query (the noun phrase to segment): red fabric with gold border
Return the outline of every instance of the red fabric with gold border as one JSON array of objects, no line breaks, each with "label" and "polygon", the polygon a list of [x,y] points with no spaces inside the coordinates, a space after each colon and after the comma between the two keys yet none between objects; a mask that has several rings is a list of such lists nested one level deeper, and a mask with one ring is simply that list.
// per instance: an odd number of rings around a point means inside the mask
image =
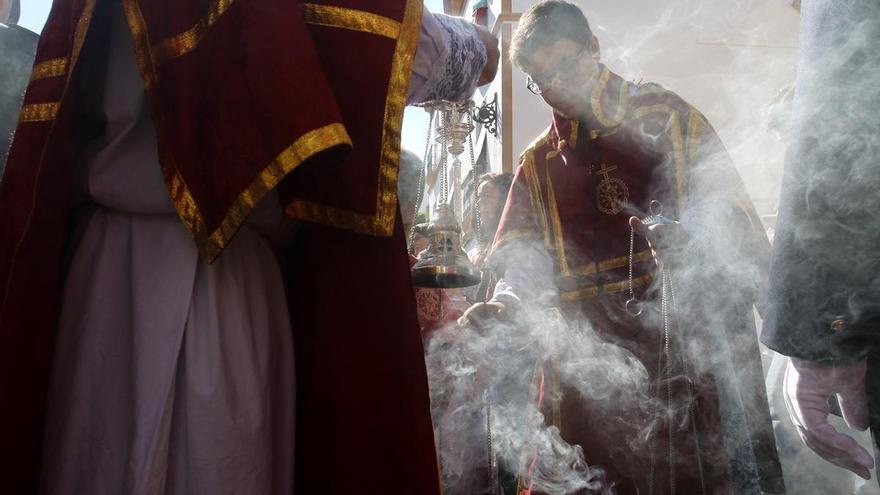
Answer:
[{"label": "red fabric with gold border", "polygon": [[[402,112],[423,9],[417,0],[374,3],[353,2],[333,6],[265,0],[254,2],[227,0],[148,1],[122,0],[157,130],[162,171],[178,213],[206,259],[215,259],[262,196],[286,180],[281,192],[291,216],[380,237],[364,236],[331,228],[313,229],[312,242],[347,235],[344,251],[363,268],[362,276],[408,296],[377,298],[375,309],[382,314],[397,313],[403,315],[380,321],[376,338],[390,355],[405,356],[404,360],[380,369],[393,368],[376,399],[373,419],[387,427],[375,428],[367,421],[351,433],[383,431],[385,444],[401,444],[394,462],[412,483],[412,494],[439,491],[431,430],[426,379],[404,247],[391,238],[396,214],[396,180]],[[69,0],[55,2],[44,31],[0,193],[0,376],[0,392],[11,406],[4,409],[0,482],[11,493],[35,492],[46,389],[63,282],[61,263],[69,230],[68,216],[78,145],[74,82],[89,75],[77,70],[77,60],[86,37],[107,27],[92,22],[95,11],[111,4],[104,0]],[[316,284],[326,279],[318,267],[333,262],[326,251],[315,252],[306,262]],[[367,260],[363,245],[378,243],[392,254],[398,243],[401,259]],[[300,386],[321,388],[328,377],[305,373],[298,378]],[[329,337],[342,322],[332,321],[308,329]],[[352,49],[368,75],[347,73]],[[332,301],[326,295],[301,313],[304,319]],[[373,373],[350,374],[363,380],[360,389],[377,386]],[[378,416],[381,399],[394,402],[391,416]],[[309,441],[298,441],[298,459],[309,458]],[[389,465],[376,456],[368,456],[375,470]],[[357,436],[345,439],[346,444],[365,445]],[[309,427],[304,413],[298,420],[302,429]],[[346,313],[348,327],[359,316]]]}]

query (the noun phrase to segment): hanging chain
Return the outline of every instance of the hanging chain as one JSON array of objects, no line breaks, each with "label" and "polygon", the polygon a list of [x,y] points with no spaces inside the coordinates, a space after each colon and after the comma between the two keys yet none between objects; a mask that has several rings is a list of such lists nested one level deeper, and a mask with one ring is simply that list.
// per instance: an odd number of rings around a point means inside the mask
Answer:
[{"label": "hanging chain", "polygon": [[633,285],[633,276],[634,254],[634,228],[630,224],[629,250],[628,257],[628,286],[630,298],[631,300],[635,300],[635,297]]},{"label": "hanging chain", "polygon": [[448,128],[451,124],[452,116],[446,109],[441,112],[441,129],[440,133],[441,139],[441,164],[442,170],[440,171],[441,175],[441,191],[440,204],[448,204],[449,200],[449,179],[448,145]]},{"label": "hanging chain", "polygon": [[660,270],[661,280],[661,307],[663,320],[664,356],[666,362],[665,371],[667,398],[667,410],[669,453],[668,464],[669,462],[670,490],[670,495],[675,495],[676,491],[675,468],[675,459],[674,434],[673,429],[674,419],[672,381],[672,358],[671,341],[669,317],[670,309],[669,294],[671,291],[671,278],[661,264]]},{"label": "hanging chain", "polygon": [[482,251],[484,245],[482,229],[480,201],[479,202],[478,191],[479,182],[474,155],[474,147],[472,135],[468,133],[468,139],[472,176],[472,218],[473,228],[477,241],[478,251]]},{"label": "hanging chain", "polygon": [[429,116],[428,129],[423,162],[420,171],[418,183],[417,197],[413,213],[410,231],[408,235],[408,243],[407,247],[410,255],[415,255],[414,250],[414,242],[415,228],[422,202],[424,198],[424,193],[426,178],[426,170],[429,165],[429,161],[432,149],[431,141],[435,111],[432,107]]},{"label": "hanging chain", "polygon": [[490,489],[493,494],[497,492],[496,488],[496,461],[493,447],[491,423],[491,405],[487,397],[486,402],[486,419],[488,467],[488,481]]}]

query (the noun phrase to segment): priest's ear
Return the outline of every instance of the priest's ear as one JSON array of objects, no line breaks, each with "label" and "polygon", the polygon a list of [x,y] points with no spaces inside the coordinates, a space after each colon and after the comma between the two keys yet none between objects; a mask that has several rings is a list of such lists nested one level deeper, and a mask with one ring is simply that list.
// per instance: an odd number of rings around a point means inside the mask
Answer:
[{"label": "priest's ear", "polygon": [[591,58],[598,63],[600,61],[601,51],[598,39],[595,35],[591,34],[589,41],[589,50]]}]

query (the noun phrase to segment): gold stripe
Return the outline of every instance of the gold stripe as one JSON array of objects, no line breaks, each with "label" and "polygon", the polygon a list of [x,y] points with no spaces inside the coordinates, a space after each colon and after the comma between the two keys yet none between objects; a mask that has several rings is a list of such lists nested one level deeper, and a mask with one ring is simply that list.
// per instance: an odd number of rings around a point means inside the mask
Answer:
[{"label": "gold stripe", "polygon": [[[599,271],[604,271],[625,266],[628,264],[628,257],[627,256],[606,260],[599,263]],[[651,250],[646,250],[634,254],[633,259],[633,263],[644,261],[652,258]]]},{"label": "gold stripe", "polygon": [[[39,187],[33,187],[30,207],[25,224],[12,252],[12,257],[4,286],[2,306],[0,304],[0,328],[4,325],[7,304],[10,293],[10,286],[14,275],[25,237],[29,232],[37,202]],[[71,68],[75,67],[93,16],[96,0],[86,0],[85,4],[76,25],[74,33],[72,52],[70,58],[70,64]],[[36,178],[37,184],[41,180],[48,148],[48,144],[54,135],[57,121],[53,119],[46,137],[43,141],[39,160],[36,165],[37,169]],[[65,81],[60,101],[64,102],[70,85],[71,71],[68,71]]]},{"label": "gold stripe", "polygon": [[19,122],[41,122],[54,120],[57,116],[60,105],[59,101],[51,103],[30,104],[22,106]]},{"label": "gold stripe", "polygon": [[700,141],[704,127],[704,123],[702,115],[694,107],[689,107],[689,117],[687,127],[687,139],[686,144],[688,160],[689,164],[694,165],[696,161],[698,150],[699,152]]},{"label": "gold stripe", "polygon": [[679,213],[683,211],[685,204],[686,181],[685,170],[686,165],[683,144],[683,139],[680,121],[678,112],[673,111],[670,116],[670,130],[672,142],[676,178],[677,210]]},{"label": "gold stripe", "polygon": [[560,263],[561,272],[564,276],[568,276],[572,275],[565,251],[564,242],[564,237],[561,224],[561,220],[554,190],[550,174],[550,167],[546,165],[546,181],[548,196],[548,203],[551,215],[550,215],[553,227],[554,244]]},{"label": "gold stripe", "polygon": [[30,78],[30,82],[46,78],[65,76],[68,62],[68,57],[62,57],[45,61],[35,65],[32,70]]},{"label": "gold stripe", "polygon": [[545,248],[549,251],[551,248],[551,236],[548,226],[548,222],[536,169],[533,150],[529,150],[523,157],[523,168],[527,184],[529,188],[530,198],[533,211],[543,231]]},{"label": "gold stripe", "polygon": [[310,24],[353,30],[382,36],[392,39],[397,39],[400,34],[401,24],[392,19],[372,13],[354,9],[308,3],[302,4],[305,21]]},{"label": "gold stripe", "polygon": [[569,147],[573,150],[576,149],[578,141],[578,132],[580,123],[578,119],[571,119],[571,129],[569,138],[568,143]]},{"label": "gold stripe", "polygon": [[286,212],[291,217],[320,223],[345,229],[364,234],[389,237],[393,232],[397,206],[397,181],[399,169],[401,134],[401,129],[408,85],[421,26],[423,6],[420,0],[407,0],[405,11],[392,61],[391,74],[386,99],[381,149],[376,211],[375,215],[370,215],[296,199],[287,207]]},{"label": "gold stripe", "polygon": [[[210,264],[221,254],[255,205],[289,173],[304,161],[315,154],[332,147],[352,143],[342,123],[334,123],[308,132],[299,137],[264,168],[246,189],[242,191],[226,212],[217,229],[209,233],[203,217],[169,149],[162,144],[165,125],[164,115],[157,107],[159,99],[151,94],[151,109],[155,124],[159,130],[158,137],[161,154],[160,159],[167,189],[181,219],[194,238],[201,253]],[[135,41],[136,57],[147,91],[155,91],[156,72],[153,58],[149,54],[150,43],[143,15],[136,0],[124,0],[124,10]]]},{"label": "gold stripe", "polygon": [[[573,270],[575,275],[587,275],[622,267],[628,265],[628,256],[623,256],[602,261],[598,263],[598,270],[595,262],[583,265]],[[636,263],[652,258],[652,254],[650,250],[646,250],[634,254],[633,258],[633,262]]]},{"label": "gold stripe", "polygon": [[236,199],[226,213],[219,227],[213,232],[208,240],[206,253],[209,262],[213,261],[235,234],[248,215],[267,193],[276,187],[279,182],[303,162],[312,156],[331,147],[347,144],[351,146],[351,140],[343,124],[335,123],[307,132],[280,153]]},{"label": "gold stripe", "polygon": [[[606,294],[611,294],[623,292],[629,288],[628,280],[619,282],[610,283],[599,286],[591,286],[574,291],[570,291],[561,293],[560,297],[563,301],[570,302],[597,296],[601,293]],[[640,277],[634,278],[632,283],[634,288],[643,286],[649,284],[653,278],[653,273],[649,273]]]},{"label": "gold stripe", "polygon": [[152,50],[153,62],[157,67],[170,59],[182,56],[196,48],[202,41],[208,31],[233,4],[235,0],[215,0],[206,13],[192,28],[184,32],[166,39],[154,46]]},{"label": "gold stripe", "polygon": [[627,108],[628,96],[628,85],[624,80],[621,84],[621,87],[619,91],[618,100],[615,104],[615,115],[611,117],[606,116],[602,107],[601,102],[602,96],[606,89],[611,75],[610,70],[606,67],[604,67],[591,94],[591,104],[593,112],[600,124],[606,127],[613,127],[619,125],[623,120]]},{"label": "gold stripe", "polygon": [[686,188],[686,177],[685,170],[686,166],[684,146],[684,140],[678,112],[665,104],[658,104],[650,106],[637,108],[633,113],[633,118],[638,119],[654,113],[667,114],[669,119],[668,123],[669,127],[670,137],[673,150],[673,161],[675,166],[676,180],[676,204],[679,212],[683,211]]},{"label": "gold stripe", "polygon": [[669,115],[673,113],[673,109],[669,105],[663,104],[657,104],[648,106],[636,108],[633,112],[633,119],[639,119],[651,114],[656,113],[661,113]]}]

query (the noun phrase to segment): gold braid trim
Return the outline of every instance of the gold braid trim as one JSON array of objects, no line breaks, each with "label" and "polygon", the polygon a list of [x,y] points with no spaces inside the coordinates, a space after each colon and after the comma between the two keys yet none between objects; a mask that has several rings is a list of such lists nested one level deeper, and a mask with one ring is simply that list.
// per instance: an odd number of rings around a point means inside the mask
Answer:
[{"label": "gold braid trim", "polygon": [[351,145],[351,140],[342,123],[333,123],[310,131],[300,136],[289,146],[281,151],[239,195],[226,212],[218,227],[212,232],[208,232],[203,216],[169,149],[162,144],[163,136],[162,131],[167,128],[163,113],[158,108],[159,97],[154,94],[157,80],[155,58],[150,51],[150,42],[144,19],[137,0],[122,0],[126,17],[134,38],[136,56],[141,74],[150,95],[151,112],[158,130],[157,137],[159,141],[160,161],[167,188],[180,218],[193,237],[202,255],[210,264],[222,253],[250,212],[268,192],[272,190],[283,178],[311,156],[338,145]]},{"label": "gold braid trim", "polygon": [[397,205],[397,182],[399,169],[401,129],[408,85],[421,25],[423,6],[420,0],[408,0],[392,60],[391,73],[386,100],[379,166],[378,190],[375,214],[371,215],[303,200],[294,200],[286,207],[286,213],[293,218],[302,219],[349,230],[363,234],[386,237],[393,234]]},{"label": "gold braid trim", "polygon": [[306,23],[364,32],[386,37],[392,39],[396,39],[400,36],[401,24],[392,19],[365,11],[334,6],[306,3],[302,5]]},{"label": "gold braid trim", "polygon": [[[629,288],[628,281],[617,282],[600,285],[589,286],[578,290],[560,293],[560,297],[563,301],[570,302],[594,297],[600,294],[611,294],[623,292]],[[653,273],[650,273],[633,279],[633,287],[640,287],[649,284],[653,279]]]},{"label": "gold braid trim", "polygon": [[30,78],[31,83],[37,80],[48,78],[64,76],[67,69],[68,61],[68,57],[61,57],[59,58],[51,59],[37,64],[33,67]]},{"label": "gold braid trim", "polygon": [[57,116],[60,105],[59,101],[51,103],[44,103],[24,105],[21,110],[19,121],[20,123],[29,122],[42,122],[54,120]]},{"label": "gold braid trim", "polygon": [[216,0],[208,9],[207,13],[191,28],[184,32],[166,39],[162,41],[152,48],[153,65],[158,66],[171,59],[182,56],[196,48],[202,41],[210,29],[222,16],[236,0]]}]

